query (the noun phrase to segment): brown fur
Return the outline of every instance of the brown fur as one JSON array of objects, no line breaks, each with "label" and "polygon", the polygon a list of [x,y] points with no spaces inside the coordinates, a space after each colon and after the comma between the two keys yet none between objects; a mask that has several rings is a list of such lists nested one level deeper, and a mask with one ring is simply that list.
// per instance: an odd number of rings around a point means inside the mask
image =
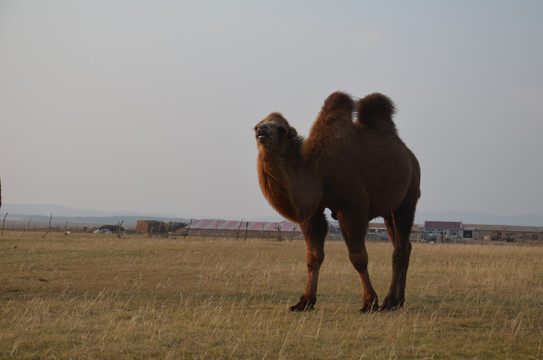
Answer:
[{"label": "brown fur", "polygon": [[[327,98],[311,129],[309,136],[304,140],[280,113],[272,113],[255,127],[258,152],[257,168],[261,190],[271,205],[282,215],[292,221],[299,223],[306,238],[308,278],[305,290],[298,303],[290,308],[294,311],[304,311],[312,308],[316,301],[317,286],[319,269],[324,259],[324,241],[327,231],[327,223],[323,212],[326,207],[339,222],[349,253],[349,258],[360,277],[363,289],[362,311],[396,308],[403,305],[405,296],[405,283],[411,248],[409,239],[417,202],[420,196],[420,171],[417,159],[398,136],[392,119],[395,109],[389,98],[379,93],[370,94],[356,103],[345,93],[335,92]],[[393,245],[393,274],[389,291],[380,307],[367,270],[368,258],[364,241],[369,221],[381,215],[385,220],[389,237]],[[357,120],[352,119],[356,107]]]}]

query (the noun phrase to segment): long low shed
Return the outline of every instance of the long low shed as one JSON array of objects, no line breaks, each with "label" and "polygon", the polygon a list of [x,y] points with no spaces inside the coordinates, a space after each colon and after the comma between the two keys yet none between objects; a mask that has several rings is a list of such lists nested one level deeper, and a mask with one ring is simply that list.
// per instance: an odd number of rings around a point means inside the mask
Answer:
[{"label": "long low shed", "polygon": [[301,230],[298,224],[289,222],[269,222],[247,221],[216,220],[210,219],[201,219],[199,220],[194,220],[184,229],[180,230],[180,234],[184,235],[193,236],[212,237],[216,236],[242,238],[262,238],[280,240],[299,238],[301,235]]}]

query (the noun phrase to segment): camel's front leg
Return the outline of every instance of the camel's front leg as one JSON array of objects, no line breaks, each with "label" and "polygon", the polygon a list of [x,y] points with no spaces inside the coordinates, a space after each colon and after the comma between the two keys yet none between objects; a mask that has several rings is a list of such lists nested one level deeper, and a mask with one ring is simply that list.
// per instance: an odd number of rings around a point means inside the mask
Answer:
[{"label": "camel's front leg", "polygon": [[291,311],[304,311],[311,310],[316,302],[317,286],[320,267],[324,259],[324,242],[328,227],[324,214],[320,213],[313,216],[308,222],[300,224],[303,233],[305,238],[306,246],[306,259],[308,272],[308,276],[305,290],[298,303],[290,308]]}]

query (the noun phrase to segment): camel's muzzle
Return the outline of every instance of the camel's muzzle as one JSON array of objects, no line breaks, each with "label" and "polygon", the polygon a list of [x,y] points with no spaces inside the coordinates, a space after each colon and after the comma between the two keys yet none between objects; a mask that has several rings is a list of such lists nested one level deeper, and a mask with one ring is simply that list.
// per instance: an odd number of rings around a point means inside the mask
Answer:
[{"label": "camel's muzzle", "polygon": [[269,131],[268,127],[263,125],[258,126],[255,130],[255,137],[261,141],[265,140],[271,137],[270,131]]}]

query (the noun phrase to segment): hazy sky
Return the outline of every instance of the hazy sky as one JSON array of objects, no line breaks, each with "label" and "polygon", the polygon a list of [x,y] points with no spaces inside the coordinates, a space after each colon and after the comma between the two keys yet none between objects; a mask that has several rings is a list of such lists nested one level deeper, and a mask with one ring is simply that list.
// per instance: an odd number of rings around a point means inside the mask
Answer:
[{"label": "hazy sky", "polygon": [[49,203],[79,208],[157,212],[187,217],[251,218],[276,215],[259,191],[255,166],[257,152],[252,127],[272,111],[280,111],[302,135],[307,135],[325,97],[337,89],[359,97],[378,90],[394,99],[398,110],[395,120],[401,136],[418,157],[422,170],[422,194],[419,210],[469,210],[504,215],[543,213],[543,1],[294,1],[242,1],[0,0],[0,171],[4,203]]}]

